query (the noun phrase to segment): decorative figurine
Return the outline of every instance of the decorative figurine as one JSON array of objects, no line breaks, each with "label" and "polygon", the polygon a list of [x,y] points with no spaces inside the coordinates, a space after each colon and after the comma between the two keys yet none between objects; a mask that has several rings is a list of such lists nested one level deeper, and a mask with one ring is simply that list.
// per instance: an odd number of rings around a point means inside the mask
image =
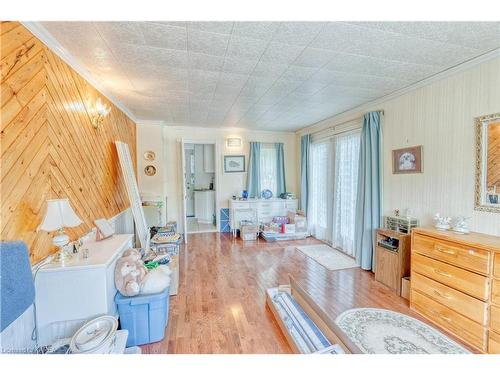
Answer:
[{"label": "decorative figurine", "polygon": [[451,217],[443,217],[438,213],[437,212],[434,216],[435,226],[438,230],[449,230],[450,228]]},{"label": "decorative figurine", "polygon": [[452,230],[457,233],[464,234],[466,234],[470,232],[469,228],[468,227],[467,220],[471,218],[468,217],[460,216],[455,219],[454,224]]}]

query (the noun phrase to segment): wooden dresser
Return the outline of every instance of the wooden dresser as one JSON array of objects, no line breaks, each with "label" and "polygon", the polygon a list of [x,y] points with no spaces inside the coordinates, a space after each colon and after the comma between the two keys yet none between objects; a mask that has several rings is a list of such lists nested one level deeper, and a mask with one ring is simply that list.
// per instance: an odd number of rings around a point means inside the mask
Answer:
[{"label": "wooden dresser", "polygon": [[474,233],[464,235],[427,228],[417,228],[412,231],[411,269],[411,287],[410,306],[440,327],[458,337],[481,352],[492,353],[500,353],[500,237]]}]

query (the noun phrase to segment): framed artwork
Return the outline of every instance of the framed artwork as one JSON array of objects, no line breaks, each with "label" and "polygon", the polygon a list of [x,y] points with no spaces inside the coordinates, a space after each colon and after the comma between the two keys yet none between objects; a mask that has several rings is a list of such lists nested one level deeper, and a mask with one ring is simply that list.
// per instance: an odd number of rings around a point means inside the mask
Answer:
[{"label": "framed artwork", "polygon": [[415,146],[406,148],[394,150],[392,151],[393,165],[393,174],[399,174],[422,173],[422,146]]},{"label": "framed artwork", "polygon": [[241,173],[245,172],[245,156],[243,155],[225,155],[224,158],[224,173]]}]

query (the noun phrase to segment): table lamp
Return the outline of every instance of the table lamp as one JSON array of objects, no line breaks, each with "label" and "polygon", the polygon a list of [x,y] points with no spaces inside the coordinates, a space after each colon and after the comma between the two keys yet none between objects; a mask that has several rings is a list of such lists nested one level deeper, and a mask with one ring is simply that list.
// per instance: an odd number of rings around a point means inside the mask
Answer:
[{"label": "table lamp", "polygon": [[42,223],[38,228],[44,231],[49,232],[57,231],[57,234],[53,238],[53,244],[60,248],[55,260],[62,263],[72,258],[72,253],[68,252],[64,247],[69,243],[69,236],[64,231],[64,227],[75,227],[81,224],[82,222],[71,207],[68,199],[54,199],[50,200],[47,200],[47,210]]}]

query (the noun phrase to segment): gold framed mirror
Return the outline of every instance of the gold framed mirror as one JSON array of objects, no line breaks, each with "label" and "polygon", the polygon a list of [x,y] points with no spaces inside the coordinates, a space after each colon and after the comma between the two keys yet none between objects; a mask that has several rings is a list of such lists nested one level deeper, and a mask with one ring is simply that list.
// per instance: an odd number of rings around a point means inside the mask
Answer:
[{"label": "gold framed mirror", "polygon": [[475,118],[476,136],[476,170],[475,193],[475,210],[494,212],[500,212],[500,113],[497,113]]}]

